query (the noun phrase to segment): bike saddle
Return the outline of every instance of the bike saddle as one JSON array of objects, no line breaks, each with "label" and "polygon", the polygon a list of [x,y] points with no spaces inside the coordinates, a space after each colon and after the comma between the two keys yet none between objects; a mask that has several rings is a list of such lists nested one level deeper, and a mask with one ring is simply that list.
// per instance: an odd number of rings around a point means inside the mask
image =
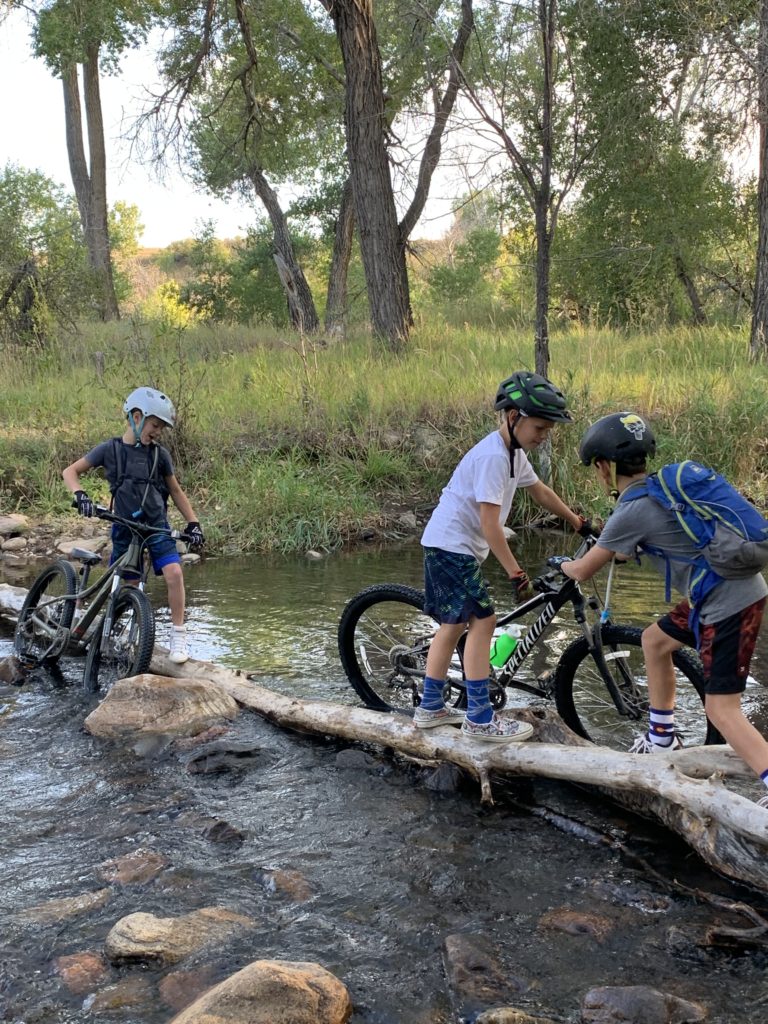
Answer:
[{"label": "bike saddle", "polygon": [[69,558],[79,561],[86,565],[94,565],[100,563],[102,559],[100,554],[85,549],[75,548],[70,552]]}]

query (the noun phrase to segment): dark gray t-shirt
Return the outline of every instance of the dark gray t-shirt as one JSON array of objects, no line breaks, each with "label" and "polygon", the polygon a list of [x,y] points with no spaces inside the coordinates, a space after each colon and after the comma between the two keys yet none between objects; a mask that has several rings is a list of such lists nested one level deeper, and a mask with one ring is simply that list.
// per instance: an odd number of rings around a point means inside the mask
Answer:
[{"label": "dark gray t-shirt", "polygon": [[[114,500],[115,514],[131,519],[139,509],[143,509],[142,521],[152,525],[161,526],[165,523],[168,497],[166,478],[175,475],[170,453],[162,445],[128,445],[117,437],[99,444],[86,454],[85,459],[94,468],[103,466]],[[155,453],[158,459],[155,465]]]},{"label": "dark gray t-shirt", "polygon": [[[607,521],[598,541],[599,546],[622,555],[634,557],[638,546],[646,543],[673,555],[696,559],[700,555],[678,523],[675,514],[663,508],[651,498],[644,496],[631,501],[620,502]],[[760,573],[744,579],[725,580],[713,589],[703,602],[700,611],[700,621],[704,624],[718,622],[768,595],[768,587]],[[672,587],[687,600],[691,566],[672,557],[669,564]],[[643,554],[661,575],[665,577],[667,570],[666,559]]]}]

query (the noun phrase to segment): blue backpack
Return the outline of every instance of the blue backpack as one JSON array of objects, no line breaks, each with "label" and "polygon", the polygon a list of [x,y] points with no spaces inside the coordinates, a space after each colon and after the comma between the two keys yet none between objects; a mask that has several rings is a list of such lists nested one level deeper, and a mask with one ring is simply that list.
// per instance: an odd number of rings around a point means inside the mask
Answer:
[{"label": "blue backpack", "polygon": [[[691,575],[690,596],[692,605],[700,604],[712,588],[724,579],[746,578],[760,572],[768,563],[768,520],[720,474],[701,464],[690,460],[667,465],[647,477],[642,485],[634,485],[619,501],[630,501],[647,495],[664,508],[674,513],[681,527],[701,554],[697,559],[684,559],[699,569]],[[680,559],[652,546],[644,546],[648,553],[666,558],[669,567],[669,558]]]}]

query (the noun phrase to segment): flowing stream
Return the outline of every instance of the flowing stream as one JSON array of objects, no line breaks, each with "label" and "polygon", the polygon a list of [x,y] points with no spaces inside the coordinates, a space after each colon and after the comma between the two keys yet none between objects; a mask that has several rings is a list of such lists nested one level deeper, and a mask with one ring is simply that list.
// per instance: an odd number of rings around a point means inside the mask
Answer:
[{"label": "flowing stream", "polygon": [[[189,986],[215,983],[256,958],[319,962],[346,983],[354,1003],[353,1024],[427,1024],[471,1019],[486,1005],[516,1005],[531,1014],[576,1023],[583,994],[600,985],[647,985],[705,1005],[711,1022],[764,1022],[768,1005],[767,954],[759,948],[745,953],[706,945],[704,935],[714,920],[744,928],[748,923],[667,888],[599,836],[616,837],[665,876],[734,899],[744,899],[767,914],[766,899],[716,877],[668,832],[572,786],[524,779],[497,787],[495,807],[482,810],[476,786],[465,783],[441,792],[433,772],[373,751],[287,734],[245,712],[234,726],[236,740],[252,754],[204,773],[178,754],[148,760],[93,740],[81,727],[89,707],[78,686],[83,663],[64,659],[64,683],[40,672],[23,688],[0,687],[1,862],[0,917],[0,1020],[23,1024],[107,1020],[125,1024],[162,1024],[175,1015],[166,977],[182,972]],[[339,665],[335,631],[344,602],[364,585],[389,581],[421,585],[420,546],[413,544],[334,555],[326,558],[210,558],[186,571],[192,656],[255,671],[261,684],[302,697],[356,703]],[[91,993],[68,992],[54,966],[59,957],[101,949],[113,923],[136,910],[172,917],[207,906],[223,906],[254,919],[251,933],[169,967],[112,967]],[[452,988],[445,971],[444,940],[456,934],[487,949],[497,969],[495,997]],[[630,566],[621,571],[611,604],[617,620],[643,624],[663,610],[663,587],[654,575]],[[141,848],[154,850],[167,860],[165,869],[144,884],[106,885],[98,865]],[[533,574],[547,556],[573,543],[559,533],[527,535],[519,547],[521,563]],[[31,916],[28,908],[108,888],[103,905],[75,915]],[[752,672],[768,683],[768,631],[764,633]],[[755,683],[748,691],[748,705],[762,721],[767,692]],[[0,580],[27,586],[40,565],[12,576],[0,569]],[[505,603],[504,581],[490,572],[500,606]],[[160,608],[157,640],[164,640],[169,620]],[[574,934],[561,929],[571,911],[578,916]],[[275,882],[277,870],[296,883],[290,891]],[[12,649],[8,633],[0,636],[0,657]],[[160,607],[163,592],[153,585],[152,598]]]}]

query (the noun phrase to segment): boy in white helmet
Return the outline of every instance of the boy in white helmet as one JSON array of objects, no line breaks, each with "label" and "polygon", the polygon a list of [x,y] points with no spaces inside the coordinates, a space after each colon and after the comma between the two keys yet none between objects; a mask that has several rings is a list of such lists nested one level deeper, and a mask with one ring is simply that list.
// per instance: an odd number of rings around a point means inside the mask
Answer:
[{"label": "boy in white helmet", "polygon": [[[159,443],[165,429],[175,425],[175,409],[170,399],[159,390],[140,386],[129,395],[123,406],[128,424],[123,435],[101,443],[63,470],[64,483],[74,495],[80,515],[93,516],[94,503],[80,486],[80,476],[102,465],[110,486],[115,514],[127,519],[136,519],[151,526],[168,527],[167,506],[169,497],[187,523],[185,530],[195,549],[204,546],[204,535],[190,502],[175,476],[173,464],[168,450]],[[170,660],[180,665],[188,660],[185,620],[185,591],[181,562],[174,539],[159,533],[148,541],[148,547],[155,573],[165,578],[172,623],[170,642]],[[124,553],[131,539],[130,529],[115,523],[112,528],[112,563]]]}]

